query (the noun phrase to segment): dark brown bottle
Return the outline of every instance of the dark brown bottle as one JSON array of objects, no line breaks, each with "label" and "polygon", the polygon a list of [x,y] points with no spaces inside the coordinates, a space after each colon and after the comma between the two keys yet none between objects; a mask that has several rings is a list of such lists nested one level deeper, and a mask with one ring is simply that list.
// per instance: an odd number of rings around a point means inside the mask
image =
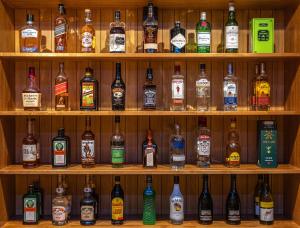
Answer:
[{"label": "dark brown bottle", "polygon": [[236,175],[231,175],[231,189],[228,195],[226,203],[226,222],[231,225],[239,225],[241,222],[241,205],[240,200],[236,187]]},{"label": "dark brown bottle", "polygon": [[83,134],[81,140],[81,159],[82,167],[86,168],[93,167],[94,167],[95,163],[95,136],[93,132],[91,130],[91,117],[86,117],[86,129]]},{"label": "dark brown bottle", "polygon": [[147,131],[147,137],[143,144],[142,150],[143,152],[143,167],[146,168],[156,168],[157,166],[157,149],[158,151],[157,145],[153,140],[153,136],[152,131],[153,130],[149,129]]},{"label": "dark brown bottle", "polygon": [[112,211],[111,223],[115,225],[119,225],[123,224],[124,220],[124,193],[122,188],[120,184],[120,176],[116,176],[115,179],[115,184],[113,189],[111,193],[111,197]]},{"label": "dark brown bottle", "polygon": [[119,62],[117,63],[116,64],[116,77],[111,86],[112,95],[112,110],[116,110],[120,111],[125,110],[125,95],[126,89],[125,84],[121,77],[121,63]]},{"label": "dark brown bottle", "polygon": [[266,225],[272,225],[274,222],[274,203],[270,188],[269,183],[269,175],[267,174],[265,175],[264,176],[264,182],[260,197],[260,223]]},{"label": "dark brown bottle", "polygon": [[35,137],[34,138],[33,130],[34,126],[33,125],[34,120],[32,119],[27,119],[27,131],[28,131],[27,135],[23,140],[22,146],[23,162],[23,167],[26,168],[33,168],[38,166],[37,149],[37,141]]}]

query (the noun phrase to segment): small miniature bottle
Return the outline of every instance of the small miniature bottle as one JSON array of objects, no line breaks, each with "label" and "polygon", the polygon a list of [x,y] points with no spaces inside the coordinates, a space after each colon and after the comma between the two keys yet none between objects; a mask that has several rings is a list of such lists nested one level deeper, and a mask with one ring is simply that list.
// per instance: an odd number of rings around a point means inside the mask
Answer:
[{"label": "small miniature bottle", "polygon": [[37,153],[37,141],[33,134],[33,127],[34,129],[33,122],[34,122],[33,119],[27,119],[27,135],[23,140],[22,147],[23,167],[26,168],[34,168],[38,166]]},{"label": "small miniature bottle", "polygon": [[143,109],[147,110],[151,110],[156,109],[156,96],[157,92],[156,90],[156,86],[153,82],[153,75],[152,68],[148,67],[150,68],[147,68],[146,80],[143,88],[144,92],[144,96]]},{"label": "small miniature bottle", "polygon": [[29,185],[28,187],[28,191],[23,197],[23,224],[25,225],[29,225],[38,224],[39,220],[39,203],[37,194],[34,191],[34,187],[33,185]]},{"label": "small miniature bottle", "polygon": [[237,79],[234,74],[233,69],[233,64],[229,62],[227,70],[227,75],[224,79],[223,92],[224,90],[224,111],[237,111],[238,101],[238,90]]},{"label": "small miniature bottle", "polygon": [[186,40],[185,35],[185,29],[181,28],[180,23],[180,21],[176,21],[173,29],[171,29],[170,34],[171,39],[170,44],[171,47],[170,52],[175,53],[185,53]]},{"label": "small miniature bottle", "polygon": [[207,12],[201,12],[201,16],[200,20],[197,24],[196,28],[197,42],[197,53],[210,53],[211,49],[211,26],[209,22],[207,22],[206,13]]},{"label": "small miniature bottle", "polygon": [[115,184],[113,189],[111,193],[111,197],[112,211],[111,223],[114,225],[120,225],[124,223],[124,193],[122,188],[120,184],[120,176],[116,176],[115,179]]},{"label": "small miniature bottle", "polygon": [[173,111],[184,111],[185,109],[185,83],[184,76],[180,74],[180,67],[179,65],[175,65],[174,72],[176,73],[172,76],[171,89],[172,96],[170,110]]},{"label": "small miniature bottle", "polygon": [[96,52],[95,51],[96,41],[95,33],[95,30],[92,24],[92,17],[91,10],[89,9],[85,9],[85,25],[82,27],[80,32],[81,52],[92,53]]},{"label": "small miniature bottle", "polygon": [[39,52],[39,36],[40,36],[38,28],[35,26],[34,25],[34,15],[30,14],[27,14],[27,25],[26,25],[20,29],[20,52]]},{"label": "small miniature bottle", "polygon": [[61,226],[67,224],[68,220],[68,200],[66,196],[65,197],[65,192],[63,188],[62,187],[58,187],[57,189],[56,187],[56,196],[53,198],[52,203],[52,224],[54,225]]},{"label": "small miniature bottle", "polygon": [[55,52],[66,52],[67,50],[67,34],[68,24],[66,16],[66,12],[65,9],[64,4],[59,4],[58,7],[59,13],[55,20],[54,34],[55,38]]},{"label": "small miniature bottle", "polygon": [[116,11],[115,12],[115,21],[110,24],[110,36],[109,51],[112,53],[125,53],[126,42],[125,37],[126,37],[125,30],[125,23],[120,21],[121,17],[121,14],[119,10],[118,10]]},{"label": "small miniature bottle", "polygon": [[80,202],[80,208],[81,212],[80,217],[80,224],[83,225],[93,225],[96,223],[95,212],[96,200],[93,198],[92,193],[92,189],[89,187],[85,187],[84,190],[84,196]]},{"label": "small miniature bottle", "polygon": [[175,131],[174,135],[171,136],[170,143],[170,160],[171,168],[176,170],[184,168],[186,159],[185,154],[185,141],[183,137],[180,132],[180,128],[179,124],[175,124]]},{"label": "small miniature bottle", "polygon": [[198,123],[199,127],[199,132],[198,136],[196,140],[197,162],[197,166],[200,167],[210,167],[210,160],[211,140],[211,136],[209,128],[207,126],[207,118],[205,117],[199,117]]},{"label": "small miniature bottle", "polygon": [[170,218],[171,224],[174,224],[179,225],[183,224],[184,218],[184,199],[182,194],[180,190],[179,181],[179,176],[174,176],[174,184],[173,191],[170,197]]},{"label": "small miniature bottle", "polygon": [[66,134],[65,133],[64,128],[60,128],[58,131],[58,136],[54,137],[52,141],[52,167],[66,167],[69,165],[70,155],[70,144],[69,137],[64,135]]},{"label": "small miniature bottle", "polygon": [[156,194],[152,186],[152,176],[147,175],[146,180],[147,185],[144,191],[143,196],[143,224],[146,225],[154,225],[156,222],[156,208],[155,204],[156,198]]},{"label": "small miniature bottle", "polygon": [[208,111],[210,106],[210,92],[211,94],[210,87],[210,81],[207,75],[206,70],[206,65],[204,64],[200,64],[200,75],[199,75],[197,80],[196,81],[196,90],[197,108],[196,106],[197,111]]},{"label": "small miniature bottle", "polygon": [[82,167],[87,168],[94,167],[95,165],[95,136],[93,132],[91,130],[91,117],[87,116],[89,117],[86,117],[86,129],[83,134],[81,138],[81,161]]},{"label": "small miniature bottle", "polygon": [[143,144],[142,148],[143,154],[143,167],[146,168],[156,168],[157,166],[157,145],[153,140],[152,130],[150,129],[148,129],[147,133],[147,137]]},{"label": "small miniature bottle", "polygon": [[64,111],[68,110],[68,95],[69,97],[68,90],[68,79],[64,71],[64,63],[59,63],[59,72],[55,79],[55,110],[60,111]]}]

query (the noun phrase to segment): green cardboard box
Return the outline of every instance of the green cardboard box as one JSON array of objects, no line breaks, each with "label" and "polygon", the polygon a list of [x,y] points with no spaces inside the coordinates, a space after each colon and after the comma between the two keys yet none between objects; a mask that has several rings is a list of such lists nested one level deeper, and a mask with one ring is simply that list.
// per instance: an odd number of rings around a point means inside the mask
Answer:
[{"label": "green cardboard box", "polygon": [[273,53],[274,51],[274,18],[254,18],[250,20],[249,48],[251,53]]}]

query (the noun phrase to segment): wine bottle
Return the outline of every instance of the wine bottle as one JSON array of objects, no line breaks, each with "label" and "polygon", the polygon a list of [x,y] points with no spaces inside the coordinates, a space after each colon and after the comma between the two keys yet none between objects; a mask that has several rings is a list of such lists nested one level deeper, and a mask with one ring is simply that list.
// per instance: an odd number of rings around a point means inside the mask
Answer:
[{"label": "wine bottle", "polygon": [[241,222],[241,214],[240,216],[241,209],[241,205],[240,200],[236,187],[236,175],[231,175],[231,189],[228,195],[226,203],[226,222],[231,225],[239,225]]},{"label": "wine bottle", "polygon": [[269,175],[265,174],[267,175],[264,175],[264,182],[260,197],[260,222],[261,224],[270,225],[274,223],[274,203],[273,199],[269,185]]},{"label": "wine bottle", "polygon": [[212,224],[213,220],[213,201],[208,188],[208,175],[203,175],[203,188],[198,201],[198,215],[199,223],[205,225],[207,225]]}]

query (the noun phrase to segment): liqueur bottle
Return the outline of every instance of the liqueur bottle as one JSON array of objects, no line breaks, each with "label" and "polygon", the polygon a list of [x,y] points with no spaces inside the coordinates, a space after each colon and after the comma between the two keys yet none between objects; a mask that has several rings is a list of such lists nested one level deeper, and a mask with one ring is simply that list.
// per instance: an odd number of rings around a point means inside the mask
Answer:
[{"label": "liqueur bottle", "polygon": [[256,64],[255,67],[255,75],[252,80],[251,85],[252,89],[251,87],[251,108],[254,112],[256,109],[256,81],[259,75],[259,64]]},{"label": "liqueur bottle", "polygon": [[148,15],[146,19],[143,24],[144,32],[144,52],[149,53],[153,53],[157,52],[158,48],[157,42],[158,22],[154,16],[153,7],[153,6],[152,2],[149,2],[148,5]]},{"label": "liqueur bottle", "polygon": [[34,191],[38,198],[39,206],[39,219],[43,217],[43,201],[44,203],[43,198],[43,190],[40,186],[40,182],[36,181],[33,183],[34,189]]},{"label": "liqueur bottle", "polygon": [[182,194],[180,190],[179,181],[179,176],[174,176],[174,182],[173,191],[170,197],[170,220],[172,224],[174,224],[179,225],[183,223],[184,219],[184,199]]},{"label": "liqueur bottle", "polygon": [[84,76],[80,81],[80,110],[98,110],[98,82],[96,78],[95,79],[93,75],[93,71],[91,68],[87,67],[85,71],[85,75]]},{"label": "liqueur bottle", "polygon": [[200,64],[200,73],[197,80],[196,81],[196,92],[197,108],[196,106],[197,111],[208,111],[210,106],[210,92],[211,94],[210,87],[210,81],[206,72],[206,65],[204,64]]},{"label": "liqueur bottle", "polygon": [[209,191],[208,184],[208,175],[204,174],[206,175],[203,175],[203,186],[201,194],[198,201],[198,215],[199,223],[205,225],[207,225],[212,224],[213,220],[213,201],[211,195]]},{"label": "liqueur bottle", "polygon": [[180,21],[176,21],[173,29],[170,30],[170,35],[171,39],[170,43],[171,49],[169,50],[173,53],[185,53],[186,38],[185,37],[185,29],[181,28],[180,23]]},{"label": "liqueur bottle", "polygon": [[153,75],[152,68],[148,67],[150,68],[147,68],[146,80],[143,88],[144,92],[144,98],[143,107],[145,110],[149,110],[156,109],[156,95],[157,93],[156,86],[153,82]]},{"label": "liqueur bottle", "polygon": [[228,195],[226,203],[226,222],[231,225],[239,225],[241,222],[241,205],[240,200],[236,187],[236,175],[231,175],[231,189]]},{"label": "liqueur bottle", "polygon": [[255,218],[259,218],[260,216],[260,197],[263,187],[263,176],[264,175],[260,174],[259,173],[257,183],[255,188],[254,197],[254,212]]},{"label": "liqueur bottle", "polygon": [[176,170],[184,168],[186,159],[185,154],[185,140],[183,136],[182,136],[180,132],[180,128],[179,124],[175,124],[175,133],[171,136],[170,143],[170,162],[172,169],[174,169]]},{"label": "liqueur bottle", "polygon": [[35,68],[33,67],[29,67],[29,72],[27,82],[27,87],[23,90],[22,94],[22,98],[24,110],[33,111],[37,111],[41,109],[41,99],[42,95],[37,85],[36,86],[36,81]]},{"label": "liqueur bottle", "polygon": [[228,142],[226,148],[226,156],[225,165],[228,167],[239,167],[240,165],[241,158],[240,157],[241,148],[239,144],[239,135],[237,131],[236,124],[236,118],[232,118],[231,120],[230,127],[228,135]]},{"label": "liqueur bottle", "polygon": [[174,72],[175,72],[173,76],[172,77],[171,87],[172,97],[171,103],[170,110],[175,111],[184,111],[185,109],[185,80],[184,76],[180,74],[180,67],[179,65],[175,65]]},{"label": "liqueur bottle", "polygon": [[92,193],[92,189],[89,187],[85,187],[84,190],[84,197],[81,199],[80,204],[80,212],[81,210],[80,219],[80,224],[83,225],[93,225],[96,223],[95,212],[96,200],[93,198]]},{"label": "liqueur bottle", "polygon": [[153,188],[152,187],[152,176],[147,175],[146,180],[147,185],[144,191],[143,196],[143,224],[146,225],[154,225],[156,222],[156,211],[155,202],[156,194]]},{"label": "liqueur bottle", "polygon": [[65,191],[63,187],[57,187],[56,190],[56,196],[53,198],[52,203],[52,224],[55,225],[60,226],[64,225],[68,223],[68,200],[65,194]]},{"label": "liqueur bottle", "polygon": [[228,19],[225,25],[225,33],[224,31],[225,37],[224,35],[225,41],[225,52],[230,53],[236,53],[238,52],[239,44],[239,28],[238,23],[236,20],[235,6],[233,2],[229,2],[229,8]]},{"label": "liqueur bottle", "polygon": [[52,167],[66,167],[69,165],[70,153],[70,141],[68,136],[65,136],[65,132],[64,128],[60,128],[58,131],[58,136],[54,137],[52,140]]},{"label": "liqueur bottle", "polygon": [[112,212],[111,223],[114,225],[119,225],[123,224],[125,219],[124,216],[124,193],[122,188],[120,184],[120,176],[116,176],[115,179],[115,184],[113,189],[111,193]]},{"label": "liqueur bottle", "polygon": [[28,187],[28,191],[23,197],[23,224],[29,225],[38,224],[39,220],[39,202],[37,194],[34,191],[34,187],[33,185],[29,185]]},{"label": "liqueur bottle", "polygon": [[158,150],[157,145],[153,140],[153,136],[152,131],[153,130],[149,129],[147,131],[147,137],[145,141],[144,140],[142,148],[143,154],[143,167],[146,168],[156,168],[157,166],[157,152]]},{"label": "liqueur bottle", "polygon": [[27,136],[23,139],[22,146],[23,167],[26,168],[34,168],[38,166],[37,157],[37,141],[33,134],[33,127],[34,129],[33,123],[33,119],[27,119]]},{"label": "liqueur bottle", "polygon": [[38,28],[34,25],[34,15],[30,14],[27,14],[27,25],[26,25],[20,29],[20,52],[39,52],[39,36],[40,36]]},{"label": "liqueur bottle", "polygon": [[125,140],[124,136],[120,133],[120,116],[115,116],[115,132],[111,138],[111,149],[112,163],[112,167],[117,168],[122,168],[125,162]]},{"label": "liqueur bottle", "polygon": [[260,223],[263,224],[268,225],[272,225],[274,222],[274,203],[270,188],[269,183],[269,175],[265,174],[267,175],[264,175],[264,181],[262,190],[260,196]]},{"label": "liqueur bottle", "polygon": [[81,52],[85,52],[94,53],[95,51],[96,40],[95,35],[95,30],[92,24],[92,19],[91,10],[89,9],[85,9],[85,25],[81,28],[80,35],[81,48]]},{"label": "liqueur bottle", "polygon": [[121,63],[119,62],[117,63],[116,64],[116,75],[115,79],[112,84],[111,87],[112,106],[112,110],[122,111],[125,110],[125,101],[126,87],[124,81],[122,80],[121,73]]},{"label": "liqueur bottle", "polygon": [[266,111],[270,109],[270,98],[271,90],[269,81],[267,76],[266,71],[265,63],[260,63],[260,73],[256,79],[255,88],[256,102],[256,110],[261,111]]},{"label": "liqueur bottle", "polygon": [[59,72],[55,79],[55,110],[60,111],[64,111],[68,110],[68,95],[69,97],[68,90],[68,79],[64,71],[64,63],[59,63]]},{"label": "liqueur bottle", "polygon": [[55,52],[66,52],[67,50],[67,36],[68,24],[66,16],[66,12],[65,9],[64,4],[60,4],[58,5],[59,15],[56,17],[55,22],[54,34],[55,38]]},{"label": "liqueur bottle", "polygon": [[237,111],[238,101],[238,90],[237,79],[234,74],[233,69],[233,64],[231,63],[229,63],[227,69],[227,75],[224,79],[223,89],[224,95],[224,111]]},{"label": "liqueur bottle", "polygon": [[86,129],[82,135],[81,140],[81,163],[83,168],[87,168],[94,167],[95,165],[95,136],[93,132],[91,130],[91,117],[87,116],[89,117],[86,117]]},{"label": "liqueur bottle", "polygon": [[109,51],[112,53],[125,53],[126,42],[125,37],[125,23],[120,21],[121,17],[121,14],[119,10],[118,10],[116,11],[115,12],[115,20],[110,25],[110,36]]},{"label": "liqueur bottle", "polygon": [[209,22],[207,22],[206,13],[207,12],[201,12],[201,16],[200,20],[197,24],[196,26],[197,44],[197,52],[200,53],[210,53],[211,51],[211,26]]},{"label": "liqueur bottle", "polygon": [[197,163],[197,166],[200,167],[210,167],[210,161],[211,141],[211,134],[209,129],[207,126],[207,118],[205,117],[199,117],[198,122],[199,128],[199,132],[198,136],[196,140]]}]

